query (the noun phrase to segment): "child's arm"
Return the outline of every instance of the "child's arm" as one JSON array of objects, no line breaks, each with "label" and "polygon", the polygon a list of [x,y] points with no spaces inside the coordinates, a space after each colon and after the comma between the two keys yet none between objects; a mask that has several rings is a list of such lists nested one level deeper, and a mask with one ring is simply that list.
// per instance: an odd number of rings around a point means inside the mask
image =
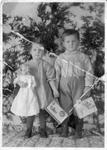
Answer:
[{"label": "child's arm", "polygon": [[55,81],[54,80],[50,80],[49,83],[53,92],[54,97],[57,98],[59,97],[59,93],[55,85]]},{"label": "child's arm", "polygon": [[46,76],[50,85],[51,88],[53,92],[53,94],[55,98],[59,97],[59,93],[55,84],[55,79],[56,81],[55,75],[55,71],[54,67],[47,63],[45,65],[46,72]]}]

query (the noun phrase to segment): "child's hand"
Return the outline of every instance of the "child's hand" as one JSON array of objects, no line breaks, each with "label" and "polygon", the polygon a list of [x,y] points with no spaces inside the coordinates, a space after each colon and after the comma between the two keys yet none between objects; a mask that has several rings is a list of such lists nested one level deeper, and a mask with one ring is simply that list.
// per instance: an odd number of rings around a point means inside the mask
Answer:
[{"label": "child's hand", "polygon": [[55,101],[59,104],[58,98],[56,98]]},{"label": "child's hand", "polygon": [[81,100],[80,99],[76,100],[76,103],[74,104],[78,104],[81,103]]},{"label": "child's hand", "polygon": [[59,96],[59,92],[57,90],[53,90],[53,92],[54,98],[58,98]]}]

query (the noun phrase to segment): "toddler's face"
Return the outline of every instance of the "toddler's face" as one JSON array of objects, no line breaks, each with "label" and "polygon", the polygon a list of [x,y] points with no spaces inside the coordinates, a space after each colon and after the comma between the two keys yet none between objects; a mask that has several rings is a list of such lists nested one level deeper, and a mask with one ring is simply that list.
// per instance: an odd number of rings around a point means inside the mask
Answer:
[{"label": "toddler's face", "polygon": [[31,53],[32,57],[35,58],[40,58],[44,55],[44,51],[42,46],[38,45],[34,45],[32,48]]},{"label": "toddler's face", "polygon": [[63,45],[66,51],[71,52],[77,50],[79,44],[79,40],[78,40],[76,35],[75,34],[73,35],[69,35],[64,37],[64,40]]}]

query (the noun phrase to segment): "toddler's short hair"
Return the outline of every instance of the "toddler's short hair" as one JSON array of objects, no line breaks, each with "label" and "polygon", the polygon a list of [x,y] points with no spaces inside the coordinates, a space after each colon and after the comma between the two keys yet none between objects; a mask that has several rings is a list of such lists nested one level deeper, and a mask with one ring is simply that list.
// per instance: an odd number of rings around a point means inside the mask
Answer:
[{"label": "toddler's short hair", "polygon": [[67,29],[63,32],[62,39],[63,37],[63,41],[65,36],[76,35],[78,40],[80,39],[79,31],[74,29]]}]

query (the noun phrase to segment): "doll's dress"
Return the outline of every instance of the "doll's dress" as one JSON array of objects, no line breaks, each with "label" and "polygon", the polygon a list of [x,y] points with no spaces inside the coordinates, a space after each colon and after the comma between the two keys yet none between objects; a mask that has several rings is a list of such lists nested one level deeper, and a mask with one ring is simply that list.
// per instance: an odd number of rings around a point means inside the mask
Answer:
[{"label": "doll's dress", "polygon": [[25,83],[27,83],[27,87],[20,87],[19,91],[14,100],[12,104],[11,111],[13,113],[16,115],[21,116],[28,116],[37,115],[39,112],[39,105],[37,97],[35,92],[36,84],[34,76],[30,75],[19,75],[21,76],[17,77],[15,82],[18,84],[19,80],[21,83],[21,81]]}]

